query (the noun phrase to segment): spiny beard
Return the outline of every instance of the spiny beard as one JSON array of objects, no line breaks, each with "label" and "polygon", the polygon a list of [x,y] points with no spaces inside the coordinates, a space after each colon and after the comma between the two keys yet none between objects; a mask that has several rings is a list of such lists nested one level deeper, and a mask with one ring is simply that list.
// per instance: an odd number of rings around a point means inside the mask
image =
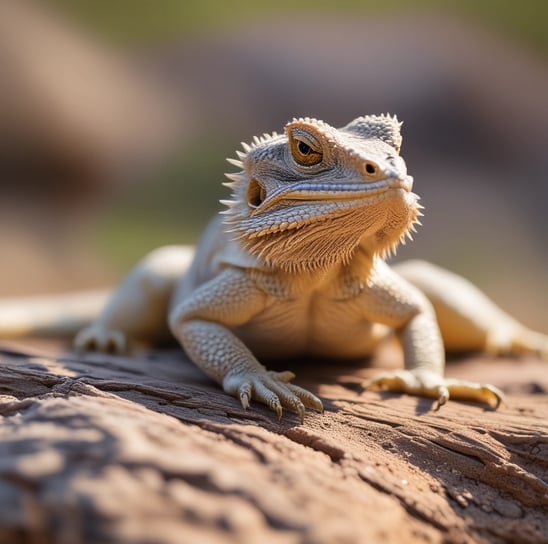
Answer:
[{"label": "spiny beard", "polygon": [[290,272],[311,271],[327,268],[337,263],[349,264],[358,246],[363,245],[372,256],[378,255],[382,257],[392,252],[405,237],[418,221],[419,211],[418,198],[414,195],[406,201],[402,198],[390,197],[388,194],[376,201],[357,202],[322,214],[323,204],[310,202],[310,218],[291,228],[276,230],[271,229],[261,232],[256,230],[256,222],[262,220],[258,215],[253,222],[249,219],[238,222],[231,222],[238,239],[244,249],[268,265]]}]

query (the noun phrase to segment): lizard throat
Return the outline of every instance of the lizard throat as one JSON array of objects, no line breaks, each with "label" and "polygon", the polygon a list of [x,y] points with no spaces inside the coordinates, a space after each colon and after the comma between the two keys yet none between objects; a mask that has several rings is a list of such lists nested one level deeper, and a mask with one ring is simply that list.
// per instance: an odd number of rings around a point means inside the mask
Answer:
[{"label": "lizard throat", "polygon": [[225,222],[245,250],[266,264],[291,272],[324,269],[338,263],[349,264],[359,246],[365,247],[370,254],[383,256],[393,251],[411,230],[419,215],[418,197],[404,189],[383,190],[375,194],[368,194],[367,198],[334,200],[297,200],[281,199],[262,213],[253,213],[244,217],[233,217]]}]

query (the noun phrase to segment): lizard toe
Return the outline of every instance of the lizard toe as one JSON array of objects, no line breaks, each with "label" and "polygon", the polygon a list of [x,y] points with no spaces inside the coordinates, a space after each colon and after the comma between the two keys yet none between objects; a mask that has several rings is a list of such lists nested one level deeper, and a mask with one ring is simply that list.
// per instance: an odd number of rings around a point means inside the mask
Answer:
[{"label": "lizard toe", "polygon": [[74,341],[74,348],[78,351],[89,351],[106,352],[118,354],[123,353],[127,350],[127,340],[125,336],[121,331],[113,330],[109,330],[102,327],[92,325],[78,333]]},{"label": "lizard toe", "polygon": [[454,379],[445,379],[446,383],[452,398],[471,401],[488,404],[496,409],[499,407],[504,398],[503,392],[495,386],[488,384],[484,384]]},{"label": "lizard toe", "polygon": [[287,383],[291,381],[296,377],[294,373],[290,371],[268,371],[269,376],[270,376],[275,380],[283,383]]},{"label": "lizard toe", "polygon": [[239,397],[243,408],[246,410],[249,408],[251,397],[252,399],[252,387],[250,382],[245,382],[240,385],[238,392]]},{"label": "lizard toe", "polygon": [[296,385],[288,383],[286,387],[300,399],[305,406],[319,412],[323,412],[324,409],[322,401],[316,396],[307,390]]},{"label": "lizard toe", "polygon": [[284,408],[298,414],[302,423],[307,407],[319,411],[323,410],[322,402],[316,396],[304,389],[288,382],[294,378],[294,374],[288,371],[282,372],[265,371],[261,372],[242,374],[235,374],[227,377],[223,382],[223,387],[226,392],[239,398],[244,409],[248,409],[251,399],[265,404],[277,414],[278,418],[282,416]]},{"label": "lizard toe", "polygon": [[282,404],[277,394],[273,391],[266,385],[259,380],[255,380],[252,386],[253,390],[253,399],[263,403],[267,405],[271,409],[276,412],[278,419],[281,419],[283,412]]}]

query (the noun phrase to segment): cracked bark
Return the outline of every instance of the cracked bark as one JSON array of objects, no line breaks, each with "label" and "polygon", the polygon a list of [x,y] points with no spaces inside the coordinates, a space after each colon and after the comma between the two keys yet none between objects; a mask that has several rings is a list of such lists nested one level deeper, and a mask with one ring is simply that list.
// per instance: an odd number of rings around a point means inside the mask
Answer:
[{"label": "cracked bark", "polygon": [[[491,381],[511,392],[505,405],[496,412],[456,401],[434,412],[432,401],[411,397],[361,391],[360,382],[376,370],[355,364],[291,363],[300,384],[323,397],[326,408],[325,414],[308,413],[302,426],[295,415],[286,413],[280,422],[264,407],[255,405],[247,412],[192,366],[179,351],[156,352],[132,357],[64,354],[56,343],[8,345],[0,354],[0,542],[70,543],[107,542],[171,543],[188,542],[326,542],[446,542],[548,542],[548,401],[544,393],[548,388],[545,363],[533,361],[491,361],[467,359],[449,368],[451,375]],[[378,362],[391,363],[394,355],[387,351]]]}]

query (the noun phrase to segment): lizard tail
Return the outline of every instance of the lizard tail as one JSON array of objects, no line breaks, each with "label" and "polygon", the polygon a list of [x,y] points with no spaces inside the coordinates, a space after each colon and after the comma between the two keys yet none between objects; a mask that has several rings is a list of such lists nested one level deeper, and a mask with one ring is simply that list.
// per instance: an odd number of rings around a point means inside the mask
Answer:
[{"label": "lizard tail", "polygon": [[97,316],[104,306],[111,290],[105,289],[67,294],[30,297],[0,299],[0,339],[12,339],[28,337],[63,337],[72,336],[82,328],[90,324]]}]

